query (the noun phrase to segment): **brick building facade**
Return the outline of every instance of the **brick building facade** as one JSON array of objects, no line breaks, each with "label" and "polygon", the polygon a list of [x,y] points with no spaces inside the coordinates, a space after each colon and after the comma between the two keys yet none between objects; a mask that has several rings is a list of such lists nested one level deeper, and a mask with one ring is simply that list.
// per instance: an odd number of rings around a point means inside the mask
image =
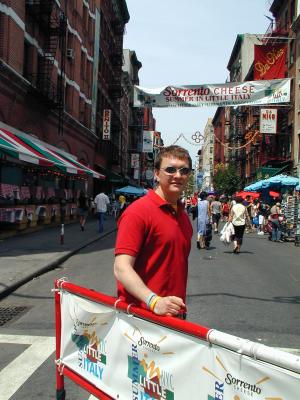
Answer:
[{"label": "brick building facade", "polygon": [[[0,121],[20,131],[25,132],[72,154],[80,161],[106,175],[105,186],[107,190],[112,189],[109,171],[122,172],[122,155],[126,149],[122,148],[122,132],[127,129],[120,102],[123,92],[121,84],[123,57],[123,37],[125,24],[130,20],[125,0],[102,1],[98,0],[80,1],[64,1],[46,0],[42,2],[34,1],[10,1],[0,0]],[[105,142],[102,135],[103,109],[111,109],[111,139]]]}]

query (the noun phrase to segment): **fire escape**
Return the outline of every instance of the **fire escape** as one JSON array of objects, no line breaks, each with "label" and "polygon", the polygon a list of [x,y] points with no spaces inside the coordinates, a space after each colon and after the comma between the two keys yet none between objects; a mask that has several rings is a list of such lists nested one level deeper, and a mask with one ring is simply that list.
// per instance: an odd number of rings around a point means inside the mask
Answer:
[{"label": "fire escape", "polygon": [[[32,23],[38,26],[41,34],[42,46],[42,50],[38,56],[38,61],[37,72],[32,75],[32,84],[31,93],[43,104],[49,109],[56,109],[58,112],[58,127],[59,135],[63,133],[64,94],[64,81],[65,61],[67,21],[65,13],[57,7],[55,0],[26,0],[26,14]],[[56,83],[54,83],[53,76],[53,68],[56,58],[58,47],[59,47],[61,60],[59,68],[60,70]]]},{"label": "fire escape", "polygon": [[122,80],[123,52],[123,43],[124,25],[117,20],[113,20],[112,23],[112,27],[114,34],[114,44],[111,49],[110,54],[110,60],[113,72],[111,80],[109,86],[109,94],[114,104],[115,108],[115,112],[113,113],[112,124],[112,153],[111,155],[112,159],[112,163],[122,165],[122,159],[123,155],[120,146],[120,142],[122,131],[122,124],[120,112],[120,102],[123,95]]}]

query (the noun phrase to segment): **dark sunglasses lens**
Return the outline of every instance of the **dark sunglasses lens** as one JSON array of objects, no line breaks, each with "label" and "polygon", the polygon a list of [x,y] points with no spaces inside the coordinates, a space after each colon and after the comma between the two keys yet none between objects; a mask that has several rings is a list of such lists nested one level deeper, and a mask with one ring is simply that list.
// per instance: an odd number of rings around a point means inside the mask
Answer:
[{"label": "dark sunglasses lens", "polygon": [[176,168],[174,167],[167,167],[165,168],[165,172],[167,172],[169,174],[175,174],[176,172]]},{"label": "dark sunglasses lens", "polygon": [[182,168],[179,170],[182,176],[183,175],[188,175],[190,173],[190,169],[185,167],[183,168]]}]

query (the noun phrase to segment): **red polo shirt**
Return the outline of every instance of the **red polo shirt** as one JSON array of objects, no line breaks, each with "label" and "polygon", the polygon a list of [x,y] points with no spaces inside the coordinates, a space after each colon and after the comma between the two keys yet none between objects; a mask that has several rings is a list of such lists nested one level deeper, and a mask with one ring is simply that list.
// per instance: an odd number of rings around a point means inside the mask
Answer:
[{"label": "red polo shirt", "polygon": [[[153,190],[149,190],[147,195],[131,204],[120,217],[117,237],[115,249],[115,255],[122,254],[130,255],[136,257],[134,268],[145,284],[154,292],[161,296],[168,296],[172,295],[180,297],[185,301],[186,297],[186,291],[188,267],[188,258],[191,246],[192,231],[192,227],[188,216],[180,204],[176,213],[172,206],[155,193]],[[137,299],[133,298],[118,281],[118,296],[129,303],[139,303]]]}]

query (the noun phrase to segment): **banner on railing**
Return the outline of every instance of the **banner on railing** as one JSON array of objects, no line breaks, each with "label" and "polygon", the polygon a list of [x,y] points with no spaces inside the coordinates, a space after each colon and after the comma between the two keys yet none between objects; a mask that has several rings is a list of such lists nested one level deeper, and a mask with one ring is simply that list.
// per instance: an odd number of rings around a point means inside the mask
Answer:
[{"label": "banner on railing", "polygon": [[[263,362],[202,340],[198,338],[116,310],[107,306],[87,300],[62,290],[61,295],[61,347],[60,362],[113,398],[121,400],[183,400],[187,399],[212,400],[218,399],[227,400],[246,400],[250,399],[261,400],[271,399],[294,400],[299,397],[299,374],[277,366]],[[241,353],[243,343],[241,339]]]},{"label": "banner on railing", "polygon": [[170,86],[154,89],[149,89],[138,86],[134,86],[134,107],[191,107],[214,106],[260,105],[271,104],[286,103],[290,101],[290,79],[282,79],[257,81],[237,82],[230,82],[222,84],[210,84],[178,86]]}]

